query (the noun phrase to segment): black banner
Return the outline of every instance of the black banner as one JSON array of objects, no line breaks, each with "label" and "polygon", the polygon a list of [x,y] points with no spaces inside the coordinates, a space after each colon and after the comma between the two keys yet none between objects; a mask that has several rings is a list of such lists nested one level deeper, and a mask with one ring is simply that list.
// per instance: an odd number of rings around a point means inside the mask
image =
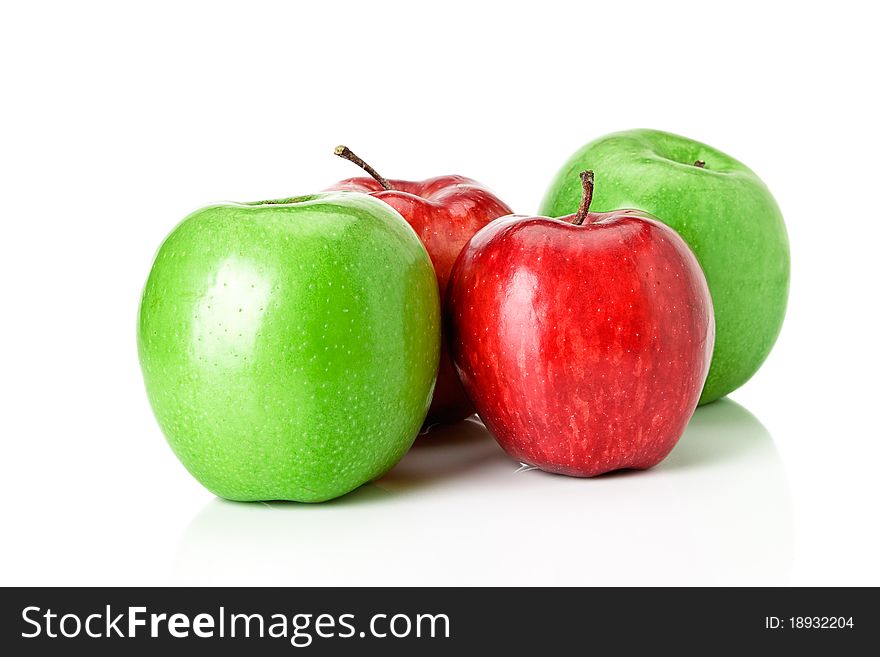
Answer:
[{"label": "black banner", "polygon": [[566,649],[585,654],[601,646],[618,645],[628,654],[639,648],[714,654],[720,649],[826,649],[838,654],[874,645],[878,636],[878,606],[875,589],[652,589],[626,588],[604,589],[515,589],[219,588],[205,589],[183,588],[8,588],[2,590],[2,646],[4,654],[64,654],[73,649],[92,655],[121,655],[142,648],[167,655],[192,654],[193,649],[209,650],[211,654],[352,654],[376,650],[389,654],[446,655],[459,648],[487,647],[494,651],[537,652]]}]

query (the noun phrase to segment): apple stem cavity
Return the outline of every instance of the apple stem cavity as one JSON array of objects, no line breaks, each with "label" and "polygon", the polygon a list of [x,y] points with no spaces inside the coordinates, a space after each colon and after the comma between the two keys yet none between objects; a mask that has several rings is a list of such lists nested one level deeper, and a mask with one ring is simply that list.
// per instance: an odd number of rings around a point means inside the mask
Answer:
[{"label": "apple stem cavity", "polygon": [[373,178],[386,190],[392,190],[394,189],[387,179],[382,176],[371,166],[353,152],[347,146],[341,145],[334,150],[334,154],[357,165]]},{"label": "apple stem cavity", "polygon": [[573,221],[573,225],[583,225],[587,217],[592,200],[594,185],[594,172],[591,170],[581,172],[580,177],[583,189],[581,203]]},{"label": "apple stem cavity", "polygon": [[704,168],[707,166],[706,165],[705,161],[699,159],[694,162],[694,166],[698,168]]}]

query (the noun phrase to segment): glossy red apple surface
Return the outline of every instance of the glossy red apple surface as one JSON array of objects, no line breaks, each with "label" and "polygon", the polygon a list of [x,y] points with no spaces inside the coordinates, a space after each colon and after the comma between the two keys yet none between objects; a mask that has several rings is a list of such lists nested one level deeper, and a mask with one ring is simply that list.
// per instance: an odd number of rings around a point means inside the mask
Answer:
[{"label": "glossy red apple surface", "polygon": [[[425,246],[434,266],[443,300],[451,270],[462,248],[475,233],[494,219],[512,212],[510,208],[487,189],[471,179],[455,175],[441,176],[418,182],[384,178],[344,146],[340,146],[335,153],[363,167],[372,176],[345,179],[327,189],[353,191],[371,194],[396,209],[413,228]],[[451,363],[445,337],[442,341],[438,379],[425,424],[454,422],[472,415],[474,410]]]},{"label": "glossy red apple surface", "polygon": [[675,446],[696,406],[707,375],[714,342],[713,309],[706,281],[694,254],[675,231],[640,210],[588,213],[593,174],[584,172],[584,200],[577,214],[561,218],[510,216],[496,220],[473,237],[454,265],[446,300],[449,342],[457,371],[482,420],[511,457],[550,472],[588,477],[623,468],[644,469],[659,463]]}]

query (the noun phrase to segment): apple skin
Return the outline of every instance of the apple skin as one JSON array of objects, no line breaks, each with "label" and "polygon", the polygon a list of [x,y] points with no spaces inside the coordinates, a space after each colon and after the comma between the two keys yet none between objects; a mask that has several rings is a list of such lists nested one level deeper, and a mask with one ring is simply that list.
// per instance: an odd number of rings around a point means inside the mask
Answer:
[{"label": "apple skin", "polygon": [[[714,358],[700,403],[708,403],[722,397],[744,384],[759,368],[769,354],[781,329],[787,304],[790,269],[789,240],[780,210],[766,186],[747,166],[709,146],[674,134],[644,129],[611,134],[585,145],[568,160],[552,183],[538,213],[556,217],[576,211],[582,194],[576,173],[591,168],[601,183],[596,189],[591,208],[600,212],[628,206],[645,210],[676,230],[692,248],[704,271],[713,299],[717,330]],[[702,169],[693,165],[698,159],[706,164]]]},{"label": "apple skin", "polygon": [[389,206],[363,194],[339,192],[250,204],[227,203],[204,208],[188,216],[161,245],[142,295],[137,333],[139,354],[149,400],[171,447],[188,471],[211,492],[230,501],[285,500],[316,502],[338,497],[385,473],[405,454],[419,431],[430,402],[438,366],[440,339],[439,299],[433,269],[425,249],[409,225]]},{"label": "apple skin", "polygon": [[646,469],[660,462],[674,447],[694,411],[708,371],[714,339],[713,307],[705,279],[692,252],[673,230],[642,212],[625,210],[611,213],[589,213],[583,226],[547,217],[512,216],[498,219],[479,232],[462,251],[453,271],[448,293],[450,342],[456,367],[478,413],[503,448],[517,460],[553,473],[589,477],[621,468]]},{"label": "apple skin", "polygon": [[[492,193],[474,180],[456,175],[447,175],[420,181],[388,180],[394,189],[385,190],[378,181],[369,177],[350,178],[335,184],[329,190],[345,190],[368,193],[395,208],[414,229],[425,246],[434,266],[437,277],[442,303],[451,270],[460,251],[472,236],[491,221],[501,216],[510,214],[512,210]],[[448,355],[448,346],[444,338],[442,342],[438,379],[426,424],[457,422],[473,414],[474,409],[461,384]]]}]

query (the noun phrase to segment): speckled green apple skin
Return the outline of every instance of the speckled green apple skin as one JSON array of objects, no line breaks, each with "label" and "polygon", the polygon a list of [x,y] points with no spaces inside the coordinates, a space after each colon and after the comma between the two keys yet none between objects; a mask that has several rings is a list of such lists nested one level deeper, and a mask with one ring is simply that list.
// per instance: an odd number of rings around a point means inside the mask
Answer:
[{"label": "speckled green apple skin", "polygon": [[140,360],[149,400],[172,449],[191,474],[215,495],[237,501],[278,500],[317,502],[338,497],[387,472],[410,448],[428,410],[438,366],[440,338],[438,287],[428,255],[412,228],[389,206],[364,194],[333,192],[295,199],[246,204],[229,203],[204,208],[188,216],[161,245],[143,292],[137,334]]},{"label": "speckled green apple skin", "polygon": [[[540,214],[557,217],[577,212],[582,193],[579,172],[590,169],[596,174],[591,211],[603,212],[624,208],[637,208],[652,214],[677,231],[692,248],[704,271],[711,293],[716,318],[716,339],[712,362],[700,401],[701,405],[725,396],[746,382],[766,359],[780,332],[787,304],[790,267],[789,244],[781,212],[768,189],[748,167],[716,149],[681,136],[653,130],[635,130],[608,135],[584,146],[569,159],[554,179],[542,203]],[[704,169],[694,165],[698,159],[706,163]]]}]

